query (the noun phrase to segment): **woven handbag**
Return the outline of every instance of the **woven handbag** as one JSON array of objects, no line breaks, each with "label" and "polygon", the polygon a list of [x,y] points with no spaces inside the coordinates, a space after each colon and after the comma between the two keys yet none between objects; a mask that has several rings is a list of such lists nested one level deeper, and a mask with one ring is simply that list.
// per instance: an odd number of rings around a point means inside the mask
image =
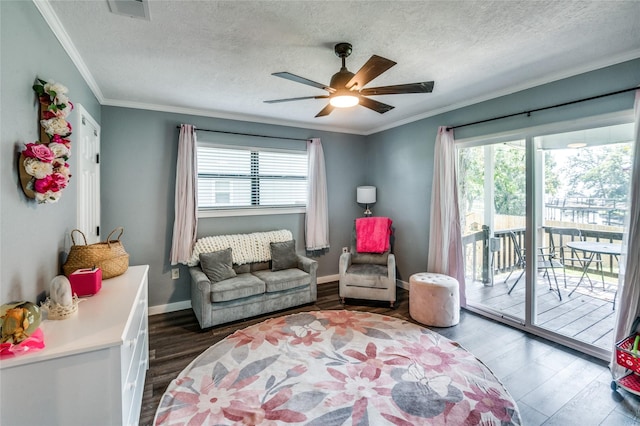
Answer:
[{"label": "woven handbag", "polygon": [[[102,279],[108,279],[123,274],[128,269],[129,263],[129,256],[121,242],[120,239],[124,231],[123,227],[116,227],[108,236],[106,241],[92,244],[87,244],[86,237],[82,231],[75,229],[71,231],[71,238],[73,243],[66,261],[63,265],[63,269],[64,275],[68,277],[72,273],[78,269],[99,267],[102,271]],[[77,232],[84,238],[84,245],[77,245],[73,234]],[[117,238],[112,240],[111,236],[119,230]]]}]

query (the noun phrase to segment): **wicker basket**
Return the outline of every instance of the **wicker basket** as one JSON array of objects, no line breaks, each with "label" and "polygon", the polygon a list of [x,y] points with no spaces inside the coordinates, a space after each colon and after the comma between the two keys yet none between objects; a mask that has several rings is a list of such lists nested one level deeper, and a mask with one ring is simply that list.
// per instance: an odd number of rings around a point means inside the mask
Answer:
[{"label": "wicker basket", "polygon": [[[108,236],[106,241],[93,244],[87,244],[86,237],[83,232],[75,228],[71,233],[71,237],[73,244],[71,248],[67,259],[63,266],[63,271],[66,277],[78,269],[97,267],[102,270],[102,279],[108,279],[122,274],[128,269],[129,261],[129,256],[121,242],[120,239],[124,231],[122,227],[116,227]],[[80,233],[84,240],[84,245],[77,245],[74,236],[75,231]],[[111,236],[118,231],[120,231],[116,239],[111,240]]]}]

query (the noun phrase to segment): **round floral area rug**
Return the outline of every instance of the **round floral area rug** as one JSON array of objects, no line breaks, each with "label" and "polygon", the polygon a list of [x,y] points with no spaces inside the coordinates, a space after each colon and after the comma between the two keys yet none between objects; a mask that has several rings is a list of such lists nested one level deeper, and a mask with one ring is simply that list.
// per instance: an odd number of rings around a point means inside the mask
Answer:
[{"label": "round floral area rug", "polygon": [[209,348],[193,361],[168,387],[160,402],[155,418],[155,425],[256,425],[260,424],[319,425],[520,425],[521,421],[517,405],[504,387],[484,364],[457,344],[430,330],[402,320],[376,314],[343,310],[307,312],[271,319],[236,332]]}]

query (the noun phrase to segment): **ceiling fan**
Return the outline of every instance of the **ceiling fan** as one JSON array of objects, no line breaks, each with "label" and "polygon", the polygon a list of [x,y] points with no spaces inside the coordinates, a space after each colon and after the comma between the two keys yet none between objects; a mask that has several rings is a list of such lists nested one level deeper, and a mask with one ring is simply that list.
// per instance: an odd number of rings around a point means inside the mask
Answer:
[{"label": "ceiling fan", "polygon": [[346,69],[345,60],[352,52],[352,47],[350,43],[342,42],[334,46],[335,54],[342,59],[342,66],[339,72],[333,75],[329,85],[322,84],[287,72],[278,72],[271,75],[325,90],[330,93],[327,95],[311,96],[263,101],[267,103],[276,103],[309,99],[329,99],[329,103],[314,117],[320,117],[329,115],[335,107],[351,107],[359,104],[381,114],[391,110],[393,106],[369,98],[366,96],[379,95],[420,93],[431,93],[434,86],[434,81],[368,88],[364,88],[365,85],[395,65],[396,62],[373,54],[370,59],[355,74]]}]

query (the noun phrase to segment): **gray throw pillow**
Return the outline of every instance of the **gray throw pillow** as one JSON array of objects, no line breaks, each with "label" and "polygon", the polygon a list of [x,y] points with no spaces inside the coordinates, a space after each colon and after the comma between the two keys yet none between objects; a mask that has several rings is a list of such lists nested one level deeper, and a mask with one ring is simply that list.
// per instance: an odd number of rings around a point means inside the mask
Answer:
[{"label": "gray throw pillow", "polygon": [[212,284],[237,276],[232,266],[232,249],[228,248],[220,251],[206,253],[202,253],[199,255],[201,268]]},{"label": "gray throw pillow", "polygon": [[298,260],[295,250],[295,240],[289,240],[291,241],[279,242],[274,242],[270,243],[272,266],[272,271],[277,271],[287,269],[296,268]]}]

